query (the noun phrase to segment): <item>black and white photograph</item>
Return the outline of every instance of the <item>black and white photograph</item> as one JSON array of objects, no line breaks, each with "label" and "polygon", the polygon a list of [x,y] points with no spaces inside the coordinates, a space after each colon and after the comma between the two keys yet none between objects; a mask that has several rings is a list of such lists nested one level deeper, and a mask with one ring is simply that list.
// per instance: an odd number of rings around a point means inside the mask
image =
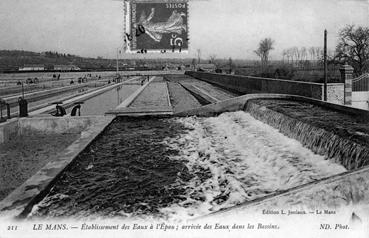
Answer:
[{"label": "black and white photograph", "polygon": [[333,237],[369,238],[369,0],[68,0],[0,0],[0,238],[141,237],[302,237],[306,238]]}]

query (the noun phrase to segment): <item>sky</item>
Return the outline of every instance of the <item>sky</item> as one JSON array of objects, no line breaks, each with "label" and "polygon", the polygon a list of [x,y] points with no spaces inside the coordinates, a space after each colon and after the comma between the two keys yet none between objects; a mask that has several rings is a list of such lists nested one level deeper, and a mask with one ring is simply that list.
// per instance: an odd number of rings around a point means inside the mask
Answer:
[{"label": "sky", "polygon": [[[300,47],[323,46],[323,33],[326,28],[328,32],[328,47],[333,49],[337,43],[338,31],[346,25],[351,24],[369,26],[369,0],[201,0],[192,0],[189,4],[189,26],[190,50],[188,54],[173,54],[178,57],[195,57],[197,49],[201,49],[202,59],[214,54],[218,58],[257,59],[254,52],[262,38],[270,37],[275,41],[274,49],[271,53],[271,59],[280,59],[282,50],[294,46]],[[49,50],[89,57],[95,57],[114,58],[117,50],[123,43],[123,26],[124,22],[122,2],[109,0],[0,0],[0,49],[12,50],[16,49],[40,52]],[[139,57],[154,58],[159,55],[151,54],[136,56],[121,54],[121,58]],[[171,54],[164,57],[174,57]]]}]

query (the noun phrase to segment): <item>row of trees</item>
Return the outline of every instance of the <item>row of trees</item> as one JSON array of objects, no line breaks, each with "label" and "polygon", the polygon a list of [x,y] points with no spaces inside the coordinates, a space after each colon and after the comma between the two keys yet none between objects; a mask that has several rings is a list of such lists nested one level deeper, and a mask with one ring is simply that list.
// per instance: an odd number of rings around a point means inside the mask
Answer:
[{"label": "row of trees", "polygon": [[304,47],[299,48],[297,47],[292,47],[282,51],[283,62],[284,61],[285,63],[285,59],[288,63],[292,63],[302,61],[311,60],[311,61],[315,60],[319,60],[321,56],[323,53],[323,49],[320,47],[312,47],[308,48]]},{"label": "row of trees", "polygon": [[70,54],[60,53],[56,51],[55,52],[51,51],[47,51],[40,54],[43,55],[47,57],[54,58],[65,57],[63,58],[69,57],[67,58],[72,57],[78,57]]},{"label": "row of trees", "polygon": [[[319,65],[322,65],[324,55],[324,51],[322,47],[308,47],[310,48],[302,47],[300,48],[296,47],[292,47],[282,51],[282,59],[284,63],[287,63],[300,68],[304,68],[312,66],[315,67]],[[329,62],[334,62],[334,59],[336,55],[335,51],[331,49],[327,49],[327,58]]]},{"label": "row of trees", "polygon": [[[348,25],[339,31],[339,40],[335,50],[328,50],[327,53],[329,63],[334,64],[342,64],[347,63],[353,66],[355,74],[360,75],[365,72],[369,71],[369,27],[364,27],[360,26],[356,27],[353,25]],[[303,66],[312,61],[315,62],[321,62],[323,59],[323,51],[322,47],[312,47],[308,48],[304,47],[299,48],[297,47],[292,47],[282,51],[283,62],[286,62],[295,66]],[[274,49],[274,41],[270,38],[266,38],[259,41],[259,46],[255,52],[260,58],[262,67],[268,65],[270,51]]]}]

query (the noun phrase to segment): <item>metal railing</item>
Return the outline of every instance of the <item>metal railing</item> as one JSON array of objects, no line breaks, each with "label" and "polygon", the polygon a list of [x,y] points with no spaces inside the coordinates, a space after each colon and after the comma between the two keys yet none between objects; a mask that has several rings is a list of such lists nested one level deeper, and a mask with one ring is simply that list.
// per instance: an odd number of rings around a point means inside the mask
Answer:
[{"label": "metal railing", "polygon": [[369,73],[366,73],[352,80],[352,91],[369,91]]}]

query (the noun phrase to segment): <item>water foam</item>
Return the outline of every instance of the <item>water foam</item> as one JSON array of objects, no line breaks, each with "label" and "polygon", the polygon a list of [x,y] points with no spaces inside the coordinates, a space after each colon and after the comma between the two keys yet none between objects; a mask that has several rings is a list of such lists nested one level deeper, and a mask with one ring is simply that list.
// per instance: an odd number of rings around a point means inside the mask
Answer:
[{"label": "water foam", "polygon": [[167,215],[169,219],[188,218],[204,215],[270,194],[287,189],[316,180],[331,176],[346,171],[344,167],[332,162],[304,147],[298,141],[289,138],[280,133],[275,129],[255,119],[248,113],[241,111],[237,112],[224,113],[217,117],[203,118],[194,117],[170,119],[183,124],[189,129],[187,134],[182,134],[174,138],[168,138],[163,142],[168,146],[181,151],[179,155],[171,159],[185,161],[189,171],[195,176],[188,182],[178,180],[177,185],[186,187],[186,200],[162,209],[161,212]]}]

